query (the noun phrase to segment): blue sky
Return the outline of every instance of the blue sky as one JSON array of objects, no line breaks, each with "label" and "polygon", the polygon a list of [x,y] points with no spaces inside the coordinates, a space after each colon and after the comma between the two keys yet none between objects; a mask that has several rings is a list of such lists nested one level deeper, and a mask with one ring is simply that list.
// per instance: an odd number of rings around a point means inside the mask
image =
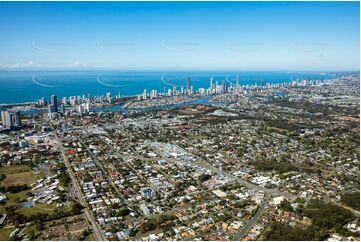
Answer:
[{"label": "blue sky", "polygon": [[360,49],[359,2],[59,2],[55,3],[43,2],[0,2],[0,69],[22,70],[27,69],[100,69],[133,70],[358,70],[360,63]]}]

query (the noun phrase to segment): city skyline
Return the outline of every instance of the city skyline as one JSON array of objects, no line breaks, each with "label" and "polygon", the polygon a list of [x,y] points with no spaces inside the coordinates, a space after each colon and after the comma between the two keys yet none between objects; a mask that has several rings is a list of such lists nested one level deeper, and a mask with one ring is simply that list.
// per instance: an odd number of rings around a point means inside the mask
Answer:
[{"label": "city skyline", "polygon": [[93,70],[97,69],[134,70],[291,70],[318,71],[359,70],[359,2],[175,2],[115,2],[99,3],[95,2],[31,3],[16,3],[2,2],[0,6],[0,29],[4,35],[0,42],[0,70]]},{"label": "city skyline", "polygon": [[57,2],[0,2],[0,175],[0,241],[360,241],[360,2],[291,2],[209,2],[180,2]]}]

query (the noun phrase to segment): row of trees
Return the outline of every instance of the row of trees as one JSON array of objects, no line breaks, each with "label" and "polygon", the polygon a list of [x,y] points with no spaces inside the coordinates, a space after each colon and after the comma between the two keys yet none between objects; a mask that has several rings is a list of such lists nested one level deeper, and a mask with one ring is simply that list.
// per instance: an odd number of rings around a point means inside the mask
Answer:
[{"label": "row of trees", "polygon": [[26,184],[21,185],[17,184],[18,185],[13,185],[4,187],[0,187],[0,191],[4,193],[8,192],[13,193],[17,193],[23,191],[28,190],[31,188]]}]

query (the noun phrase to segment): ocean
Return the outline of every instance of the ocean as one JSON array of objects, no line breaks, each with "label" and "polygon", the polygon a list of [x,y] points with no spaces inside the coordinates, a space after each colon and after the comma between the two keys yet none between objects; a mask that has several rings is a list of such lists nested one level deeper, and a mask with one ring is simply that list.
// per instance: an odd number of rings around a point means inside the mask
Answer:
[{"label": "ocean", "polygon": [[243,71],[213,72],[209,71],[189,72],[184,71],[180,72],[176,72],[124,71],[97,71],[0,71],[0,104],[6,104],[34,102],[43,96],[47,101],[52,94],[57,95],[59,99],[63,97],[87,95],[97,96],[104,95],[109,92],[114,96],[119,94],[123,96],[128,96],[142,94],[145,88],[149,92],[153,89],[163,92],[164,88],[176,88],[186,87],[188,77],[191,77],[191,84],[195,90],[202,87],[208,88],[210,84],[210,78],[213,77],[214,83],[218,82],[219,84],[224,80],[231,84],[235,84],[237,75],[241,85],[248,85],[274,83],[288,83],[292,81],[307,79],[313,80],[328,79],[332,79],[336,77],[332,73],[272,71]]}]

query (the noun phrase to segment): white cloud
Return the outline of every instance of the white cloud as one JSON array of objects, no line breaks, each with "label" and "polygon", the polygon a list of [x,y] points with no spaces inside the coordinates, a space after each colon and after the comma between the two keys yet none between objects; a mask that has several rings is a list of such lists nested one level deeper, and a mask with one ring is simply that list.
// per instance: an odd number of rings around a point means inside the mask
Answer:
[{"label": "white cloud", "polygon": [[87,67],[87,65],[85,64],[80,63],[79,61],[75,61],[74,63],[68,64],[64,67]]},{"label": "white cloud", "polygon": [[4,68],[13,69],[21,68],[36,67],[40,67],[44,66],[42,64],[38,64],[31,60],[25,63],[8,64],[0,64],[0,68]]},{"label": "white cloud", "polygon": [[5,69],[12,69],[31,68],[41,68],[39,67],[48,68],[78,68],[91,67],[86,64],[81,63],[80,61],[76,61],[72,63],[59,65],[48,65],[38,64],[31,60],[25,63],[7,64],[1,64],[0,62],[0,68]]}]

